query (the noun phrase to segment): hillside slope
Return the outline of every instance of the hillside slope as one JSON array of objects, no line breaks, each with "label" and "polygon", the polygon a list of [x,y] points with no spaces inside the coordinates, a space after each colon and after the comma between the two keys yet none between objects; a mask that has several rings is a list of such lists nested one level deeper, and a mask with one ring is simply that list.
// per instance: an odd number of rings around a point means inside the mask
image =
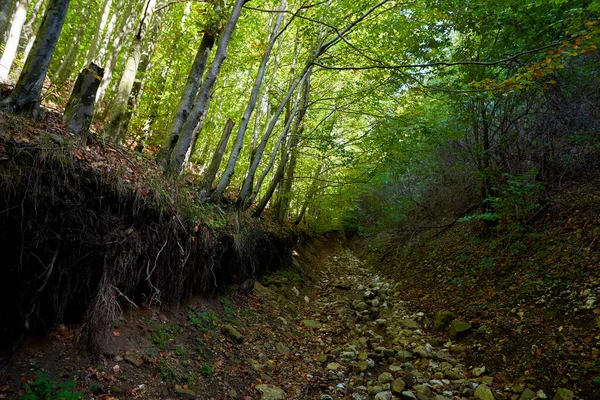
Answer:
[{"label": "hillside slope", "polygon": [[440,311],[451,311],[476,328],[476,333],[464,339],[465,349],[470,349],[468,358],[471,365],[482,365],[508,381],[517,380],[549,391],[566,386],[577,391],[586,399],[598,398],[600,394],[600,282],[600,188],[598,178],[582,177],[569,185],[555,186],[544,206],[531,220],[515,229],[488,232],[482,229],[481,223],[474,221],[459,223],[441,233],[426,233],[402,242],[398,241],[399,234],[384,234],[367,239],[361,244],[361,253],[372,266],[401,281],[403,285],[403,299],[422,305],[431,317]]}]

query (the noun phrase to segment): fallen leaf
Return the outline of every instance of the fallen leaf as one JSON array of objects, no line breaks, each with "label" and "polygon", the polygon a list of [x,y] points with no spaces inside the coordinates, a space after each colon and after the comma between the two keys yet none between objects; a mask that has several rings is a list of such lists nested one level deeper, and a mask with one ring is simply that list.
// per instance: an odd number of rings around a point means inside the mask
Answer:
[{"label": "fallen leaf", "polygon": [[116,337],[119,337],[120,335],[121,334],[117,331],[113,331],[113,335]]}]

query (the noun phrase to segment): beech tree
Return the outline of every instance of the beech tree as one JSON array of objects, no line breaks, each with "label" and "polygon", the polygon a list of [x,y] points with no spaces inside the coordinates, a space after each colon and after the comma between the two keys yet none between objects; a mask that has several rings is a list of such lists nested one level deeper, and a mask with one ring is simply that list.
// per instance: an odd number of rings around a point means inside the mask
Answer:
[{"label": "beech tree", "polygon": [[[484,6],[455,0],[403,3],[393,0],[358,2],[341,1],[313,2],[289,0],[273,4],[262,0],[206,3],[157,0],[98,0],[92,13],[85,0],[74,0],[47,74],[53,88],[53,101],[60,103],[63,93],[71,89],[71,79],[92,60],[106,71],[97,93],[96,114],[106,136],[151,155],[171,174],[197,173],[207,201],[220,201],[225,194],[235,197],[240,207],[256,215],[267,213],[280,220],[339,221],[344,209],[354,209],[357,196],[368,200],[367,182],[376,182],[394,207],[407,198],[399,195],[404,189],[391,184],[394,179],[412,181],[416,170],[433,171],[439,147],[450,141],[464,150],[476,179],[476,196],[484,214],[494,215],[489,198],[496,198],[497,177],[526,163],[502,163],[519,147],[551,89],[560,83],[561,69],[573,58],[581,62],[597,53],[599,8],[594,1],[529,0],[518,4],[503,0]],[[42,0],[14,0],[0,4],[0,35],[6,32],[2,65],[19,65],[31,44],[41,39],[34,28],[47,20],[41,17]],[[2,108],[18,110],[17,93],[30,93],[18,84],[12,96],[2,100]],[[419,154],[425,165],[407,167],[414,159],[405,154]],[[21,104],[40,104],[38,94]],[[25,65],[31,70],[35,46]],[[4,15],[12,21],[1,28]]]},{"label": "beech tree", "polygon": [[156,4],[156,0],[146,0],[144,4],[140,18],[127,59],[126,66],[120,80],[115,97],[111,105],[110,114],[110,118],[105,129],[105,135],[113,140],[118,142],[123,140],[126,132],[128,123],[127,112],[130,97],[143,54],[143,45],[148,30],[152,22],[152,18]]},{"label": "beech tree", "polygon": [[10,19],[10,14],[12,7],[12,1],[3,1],[0,5],[0,45],[4,44],[5,35]]},{"label": "beech tree", "polygon": [[18,47],[22,29],[25,23],[27,14],[28,0],[17,0],[15,4],[14,11],[11,20],[10,29],[7,40],[5,44],[4,50],[0,59],[0,81],[5,80],[8,78],[14,60],[17,54]]},{"label": "beech tree", "polygon": [[241,120],[226,168],[220,181],[213,194],[213,198],[217,198],[221,197],[223,193],[228,186],[234,173],[236,163],[243,144],[246,131],[256,104],[259,92],[263,82],[267,65],[272,51],[280,32],[279,31],[283,15],[283,11],[287,5],[287,1],[283,0],[280,7],[280,11],[277,16],[271,34],[268,44],[260,64],[254,84],[252,88],[249,101]]},{"label": "beech tree", "polygon": [[186,154],[193,142],[194,130],[201,118],[203,113],[206,113],[208,109],[207,105],[210,92],[217,79],[222,64],[226,56],[228,45],[242,10],[244,0],[236,0],[228,20],[221,36],[214,60],[212,62],[198,94],[196,98],[195,103],[183,125],[179,137],[170,157],[169,170],[174,173],[180,173],[182,169]]},{"label": "beech tree", "polygon": [[18,112],[23,111],[32,111],[34,118],[38,118],[41,99],[41,94],[46,73],[63,25],[69,4],[69,0],[49,0],[42,22],[33,47],[20,75],[16,85],[8,97],[0,101],[0,108]]}]

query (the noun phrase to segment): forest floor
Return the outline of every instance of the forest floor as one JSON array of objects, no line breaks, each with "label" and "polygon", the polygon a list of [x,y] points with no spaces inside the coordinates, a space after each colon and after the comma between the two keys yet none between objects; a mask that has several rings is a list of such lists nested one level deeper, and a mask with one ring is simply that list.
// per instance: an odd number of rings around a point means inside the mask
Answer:
[{"label": "forest floor", "polygon": [[402,282],[402,300],[418,300],[421,310],[431,318],[438,312],[447,310],[473,325],[473,332],[459,342],[467,349],[464,360],[470,365],[485,365],[498,382],[514,382],[553,393],[560,387],[572,389],[581,399],[600,399],[600,247],[597,239],[600,232],[600,182],[593,172],[550,188],[545,203],[532,219],[498,228],[487,233],[474,221],[458,224],[440,234],[434,232],[412,240],[402,240],[399,231],[387,238],[371,239],[356,247],[357,254],[390,279]]},{"label": "forest floor", "polygon": [[[470,353],[477,351],[476,346],[462,344],[462,339],[450,340],[447,332],[435,331],[432,326],[433,316],[416,301],[405,301],[403,284],[380,276],[335,240],[329,240],[301,251],[293,267],[265,276],[254,287],[250,296],[242,295],[236,287],[210,298],[196,298],[188,306],[175,308],[126,310],[113,326],[110,342],[104,344],[103,357],[93,358],[77,347],[78,327],[61,326],[48,337],[28,340],[14,356],[9,367],[0,377],[0,399],[50,392],[76,393],[85,398],[110,399],[172,399],[177,398],[266,400],[289,399],[436,399],[573,399],[573,393],[565,389],[552,394],[525,382],[507,382],[505,374],[491,366],[472,364]],[[468,334],[484,340],[483,331]],[[458,323],[458,335],[465,334]]]}]

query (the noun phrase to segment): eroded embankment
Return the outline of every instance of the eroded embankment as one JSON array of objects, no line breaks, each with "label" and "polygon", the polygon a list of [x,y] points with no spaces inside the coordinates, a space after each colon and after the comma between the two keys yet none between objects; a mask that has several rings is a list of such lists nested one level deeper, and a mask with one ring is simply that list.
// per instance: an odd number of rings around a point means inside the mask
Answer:
[{"label": "eroded embankment", "polygon": [[189,189],[181,193],[164,183],[156,183],[160,176],[146,176],[151,163],[121,149],[98,143],[83,145],[70,144],[57,134],[38,131],[4,121],[0,128],[0,253],[2,257],[0,276],[0,301],[3,310],[0,331],[1,354],[4,359],[26,335],[44,333],[63,322],[84,322],[83,337],[92,348],[100,347],[106,327],[126,304],[150,304],[181,303],[194,294],[211,292],[229,282],[240,282],[289,263],[295,239],[293,233],[274,226],[267,227],[259,221],[221,208],[195,205]]}]

